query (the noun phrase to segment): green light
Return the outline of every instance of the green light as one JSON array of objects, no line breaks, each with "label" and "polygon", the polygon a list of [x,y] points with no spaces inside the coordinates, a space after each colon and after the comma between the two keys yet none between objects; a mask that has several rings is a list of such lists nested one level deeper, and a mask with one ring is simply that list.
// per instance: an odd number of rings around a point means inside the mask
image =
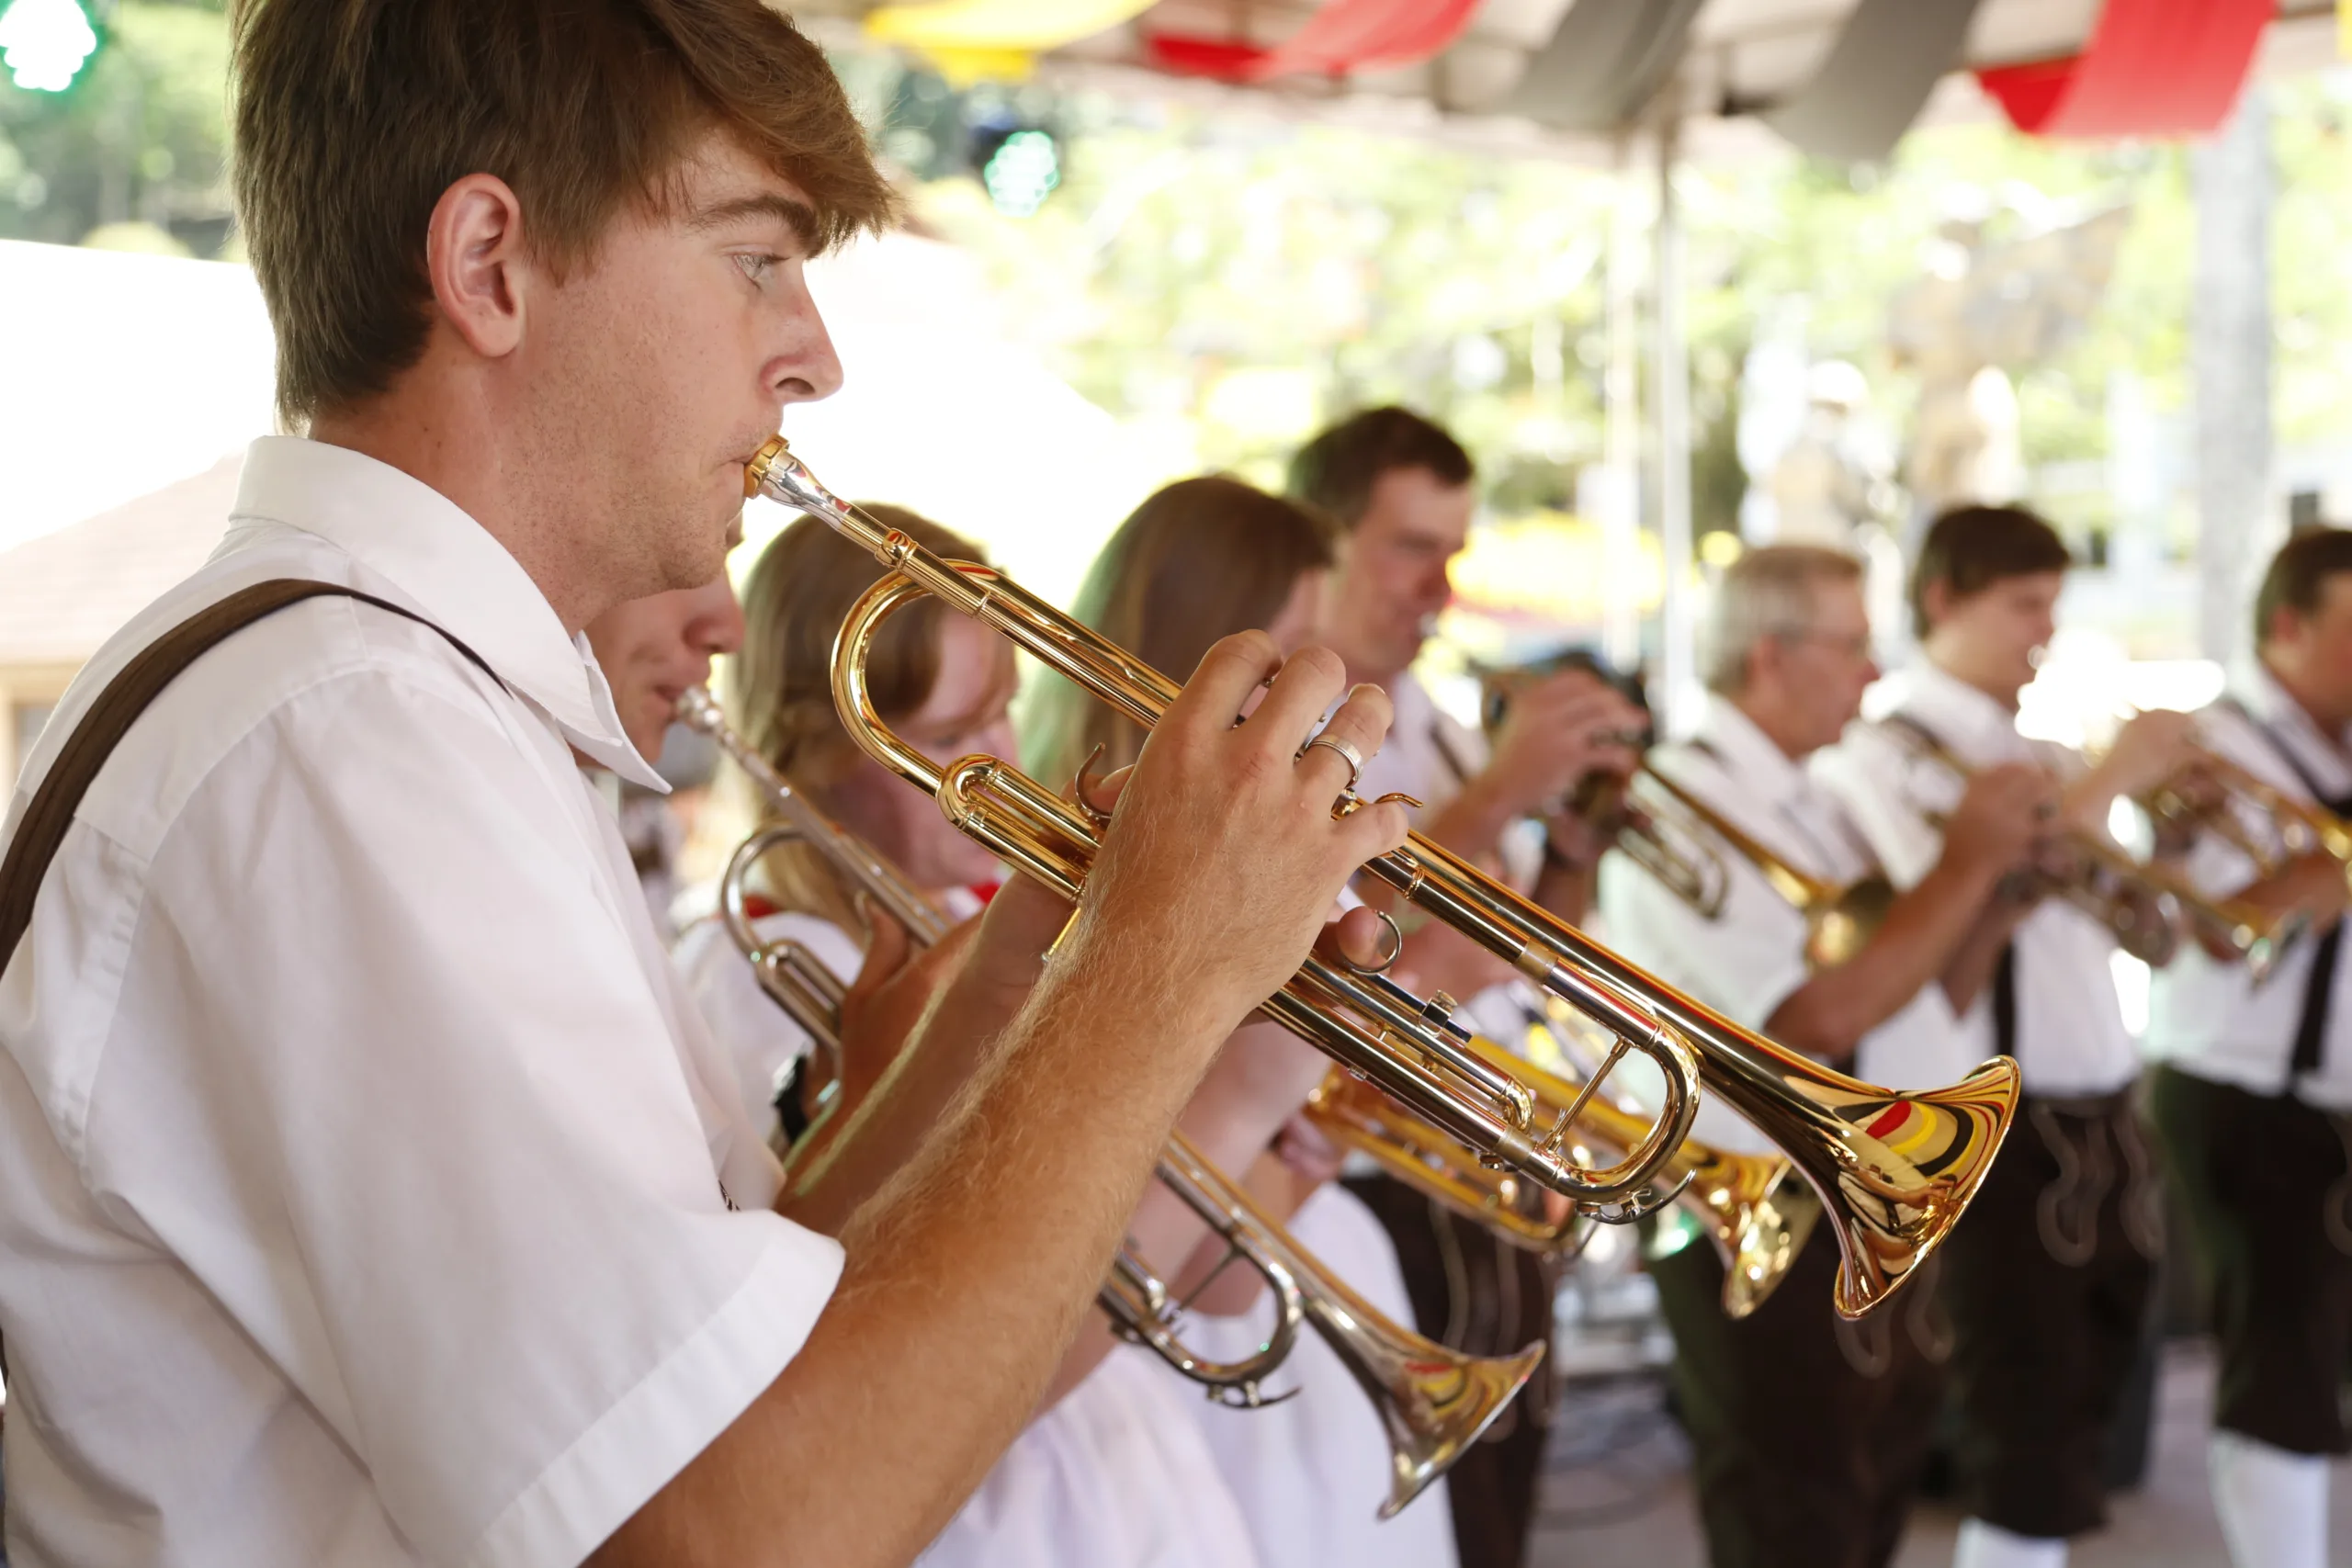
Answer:
[{"label": "green light", "polygon": [[100,42],[77,0],[15,0],[0,11],[0,56],[19,88],[56,93],[65,91]]},{"label": "green light", "polygon": [[1034,214],[1060,182],[1059,154],[1053,137],[1041,130],[1023,130],[1009,135],[982,169],[982,186],[998,209],[1012,217],[1024,218]]}]

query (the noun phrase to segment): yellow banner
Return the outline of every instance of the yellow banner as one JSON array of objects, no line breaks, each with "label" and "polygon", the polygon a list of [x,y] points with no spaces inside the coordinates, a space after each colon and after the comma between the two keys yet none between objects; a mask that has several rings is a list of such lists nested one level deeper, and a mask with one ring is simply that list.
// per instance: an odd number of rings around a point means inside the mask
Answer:
[{"label": "yellow banner", "polygon": [[876,40],[910,48],[929,58],[952,82],[1016,79],[1026,74],[1033,56],[1125,23],[1148,6],[1153,0],[944,0],[941,3],[887,5],[867,16],[865,31]]}]

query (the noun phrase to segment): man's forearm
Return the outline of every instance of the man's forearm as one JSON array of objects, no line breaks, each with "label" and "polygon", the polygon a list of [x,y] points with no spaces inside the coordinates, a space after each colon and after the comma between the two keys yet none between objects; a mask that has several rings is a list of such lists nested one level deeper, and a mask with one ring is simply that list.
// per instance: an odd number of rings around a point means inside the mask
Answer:
[{"label": "man's forearm", "polygon": [[2007,907],[1997,897],[1987,902],[1943,971],[1941,984],[1949,1004],[1954,1013],[1965,1013],[1991,983],[2001,956],[2016,929],[2022,907]]},{"label": "man's forearm", "polygon": [[970,1081],[1011,1016],[1009,1009],[972,1006],[962,986],[951,984],[929,1008],[924,1018],[865,1096],[826,1117],[792,1153],[776,1209],[793,1221],[827,1235],[839,1235],[855,1210],[876,1193],[936,1129],[957,1094]]},{"label": "man's forearm", "polygon": [[2108,825],[2111,807],[2121,792],[2120,782],[2104,763],[2069,780],[2060,793],[2060,818],[2070,828],[2105,840],[2109,839]]},{"label": "man's forearm", "polygon": [[1781,1005],[1768,1023],[1768,1032],[1784,1043],[1840,1062],[1850,1055],[1866,1034],[1902,1010],[1925,987],[1939,978],[1954,953],[1961,948],[1998,881],[1989,871],[1939,863],[1925,880],[1895,900],[1879,930],[1858,955],[1838,967],[1816,974]]},{"label": "man's forearm", "polygon": [[1089,1305],[1170,1127],[1227,1021],[1207,1017],[1178,988],[1079,964],[1060,982],[1042,985],[929,1139],[842,1232],[847,1260],[840,1285],[800,1353],[751,1408],[608,1544],[601,1561],[616,1564],[819,1562],[855,1568],[907,1562],[944,1524],[1027,1418]]},{"label": "man's forearm", "polygon": [[1459,793],[1437,809],[1427,814],[1416,827],[1422,836],[1466,858],[1476,859],[1496,853],[1504,832],[1522,812],[1490,787],[1485,774],[1468,779]]}]

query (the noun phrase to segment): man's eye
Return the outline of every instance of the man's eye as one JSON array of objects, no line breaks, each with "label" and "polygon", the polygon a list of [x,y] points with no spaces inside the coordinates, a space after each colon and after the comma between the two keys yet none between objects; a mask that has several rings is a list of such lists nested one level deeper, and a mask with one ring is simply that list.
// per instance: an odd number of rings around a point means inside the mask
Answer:
[{"label": "man's eye", "polygon": [[764,285],[780,258],[773,254],[738,254],[734,259],[747,279],[755,285]]}]

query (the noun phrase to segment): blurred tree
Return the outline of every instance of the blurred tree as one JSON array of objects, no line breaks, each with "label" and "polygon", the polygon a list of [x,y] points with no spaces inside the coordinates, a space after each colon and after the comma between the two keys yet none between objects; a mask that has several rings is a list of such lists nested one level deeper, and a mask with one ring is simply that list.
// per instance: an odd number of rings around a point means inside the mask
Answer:
[{"label": "blurred tree", "polygon": [[61,95],[18,89],[0,73],[0,237],[74,243],[104,226],[140,223],[163,231],[192,254],[220,255],[230,238],[230,201],[225,175],[228,38],[220,0],[127,0],[100,13],[107,41],[72,87]]}]

